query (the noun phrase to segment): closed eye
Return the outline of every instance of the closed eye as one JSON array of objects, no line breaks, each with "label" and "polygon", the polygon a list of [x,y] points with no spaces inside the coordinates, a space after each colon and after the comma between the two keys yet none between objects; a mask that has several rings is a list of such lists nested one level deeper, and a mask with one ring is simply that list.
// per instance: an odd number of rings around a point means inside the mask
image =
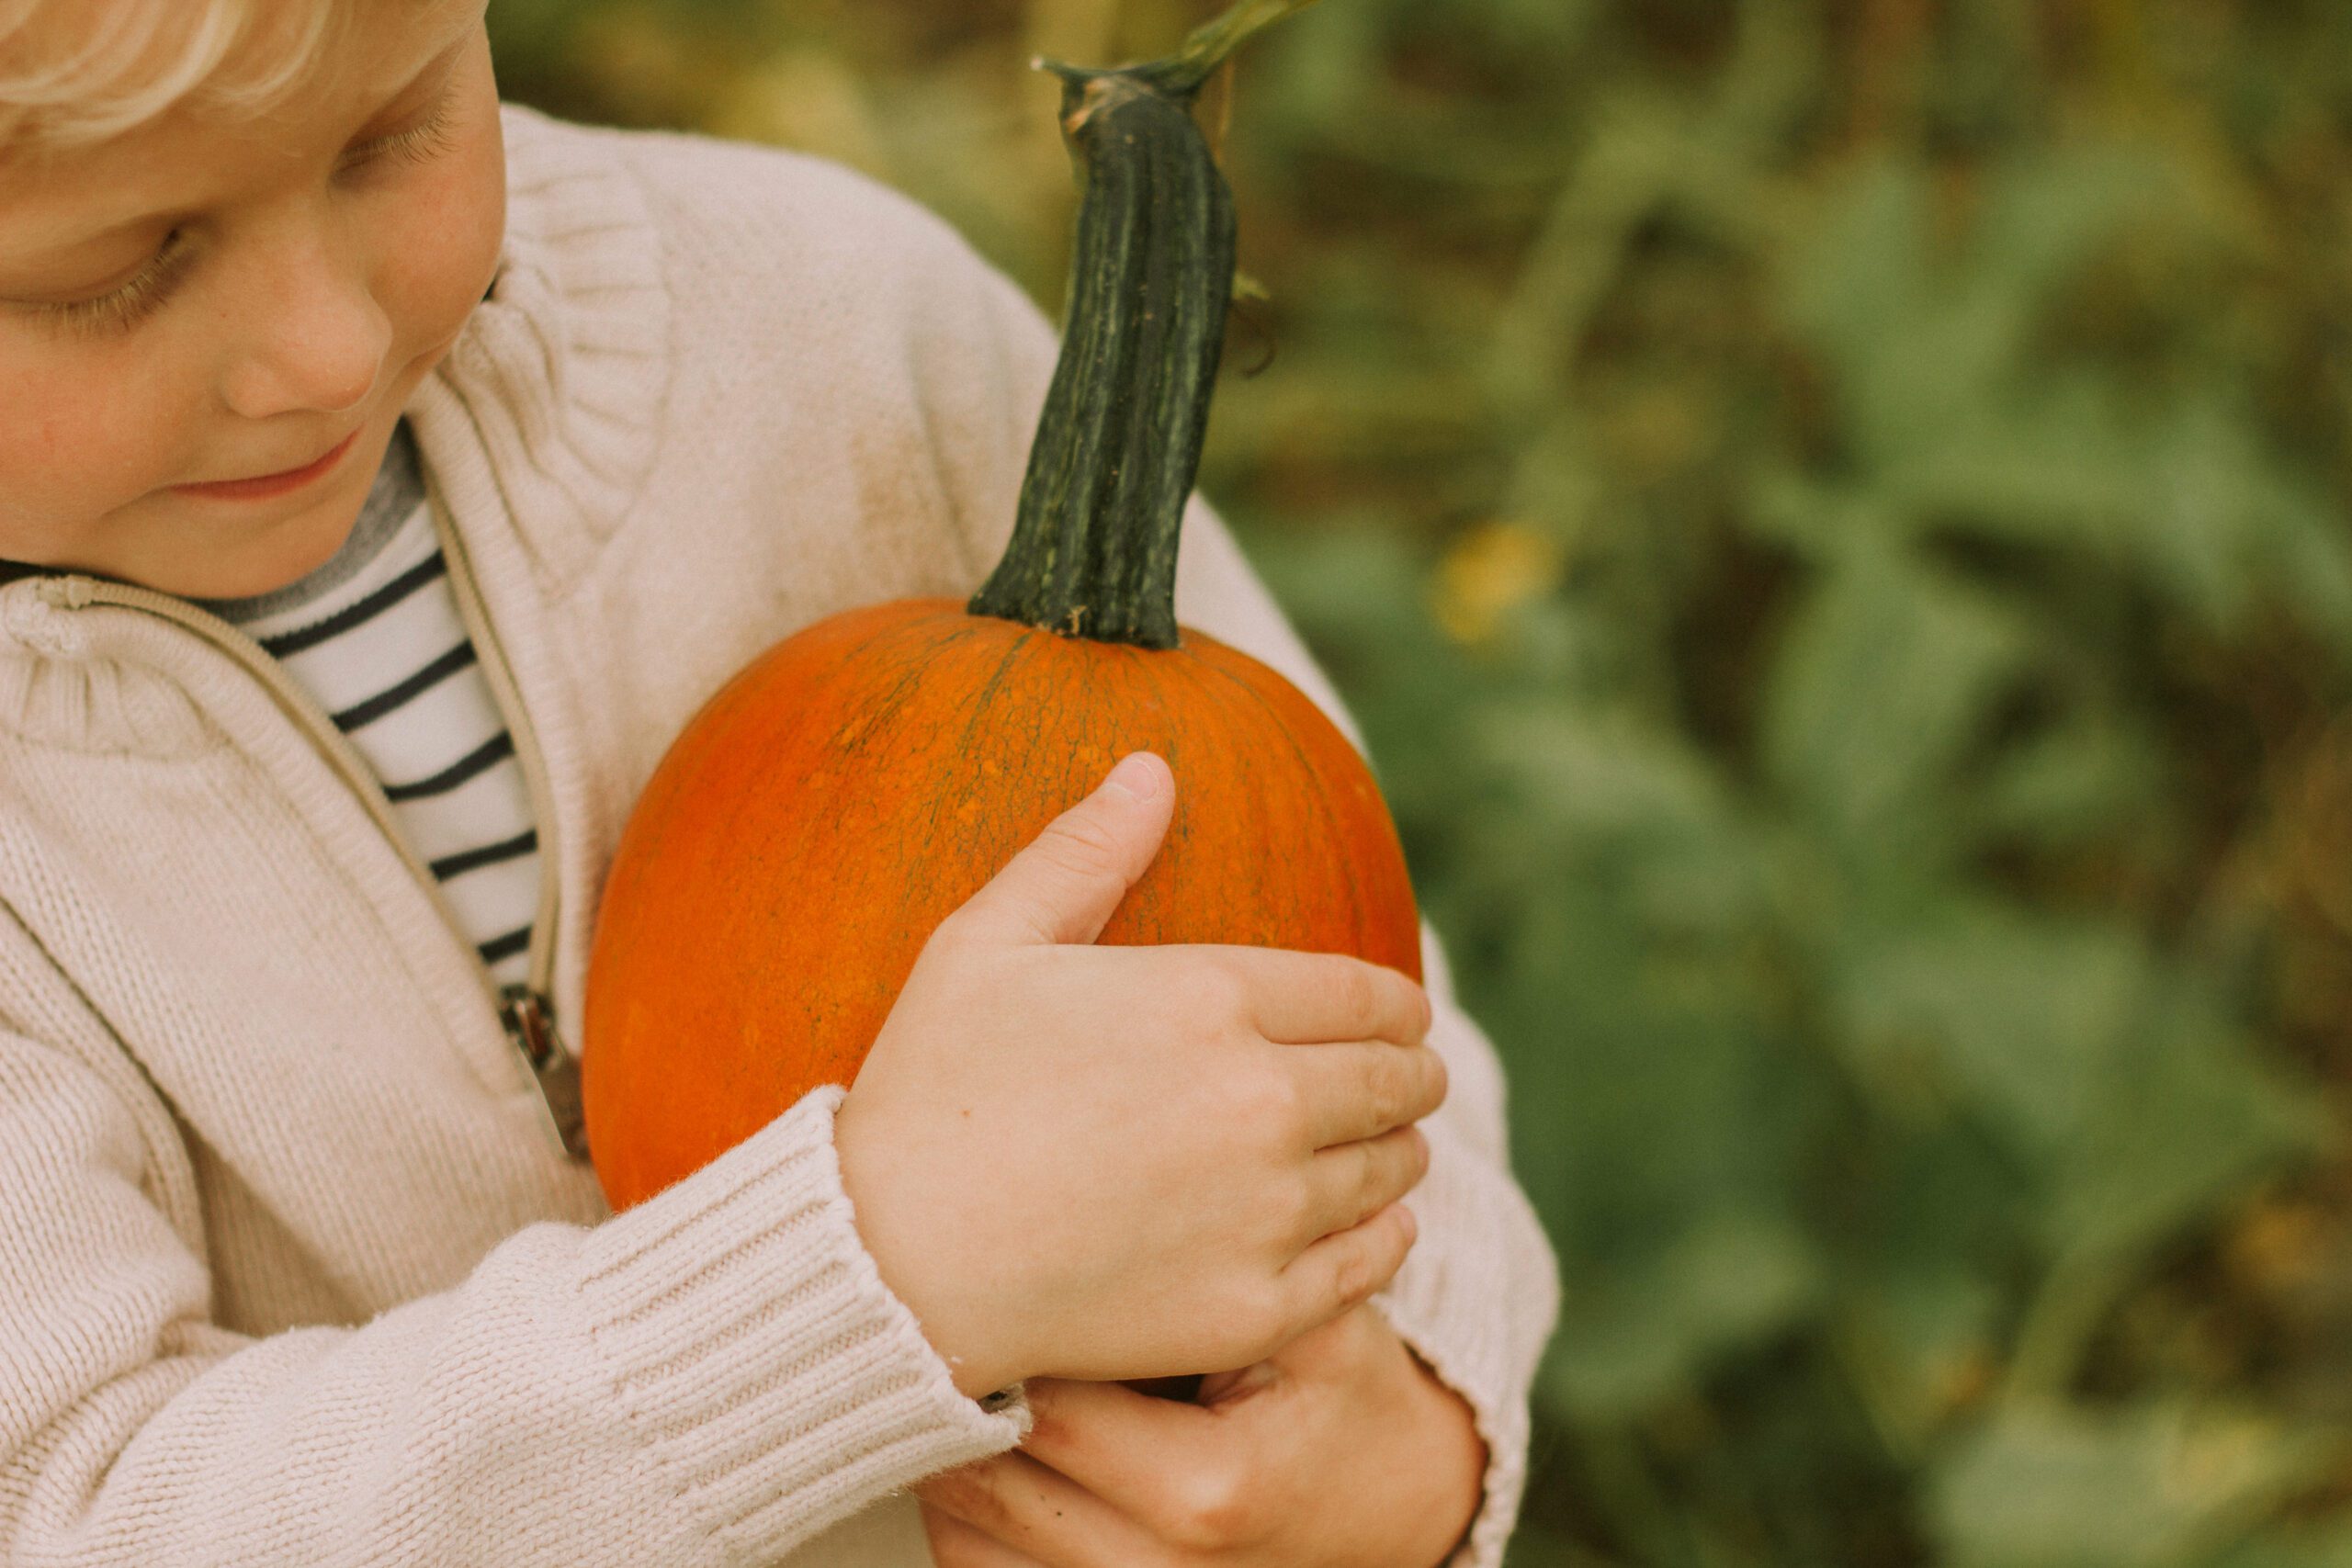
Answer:
[{"label": "closed eye", "polygon": [[[192,257],[185,231],[175,229],[141,274],[114,291],[92,299],[36,306],[34,315],[56,329],[84,339],[125,332],[157,310],[183,281]],[[337,166],[340,173],[389,159],[404,164],[424,164],[447,152],[452,145],[457,91],[454,80],[443,92],[427,118],[408,130],[358,145],[348,152]]]},{"label": "closed eye", "polygon": [[35,306],[35,314],[43,321],[75,336],[93,337],[127,329],[156,310],[182,280],[189,256],[185,231],[175,229],[168,235],[156,255],[140,274],[118,289],[94,299]]},{"label": "closed eye", "polygon": [[427,119],[408,130],[359,145],[346,153],[339,167],[346,169],[389,157],[410,163],[423,163],[447,151],[451,145],[458,87],[454,79],[443,90]]}]

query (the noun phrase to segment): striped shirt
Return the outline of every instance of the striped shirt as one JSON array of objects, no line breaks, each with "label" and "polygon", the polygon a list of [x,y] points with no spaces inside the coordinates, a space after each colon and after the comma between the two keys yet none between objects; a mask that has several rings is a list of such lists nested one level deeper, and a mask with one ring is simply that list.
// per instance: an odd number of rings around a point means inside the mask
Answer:
[{"label": "striped shirt", "polygon": [[336,555],[292,585],[252,598],[192,601],[245,630],[318,702],[374,772],[412,848],[430,866],[460,928],[502,985],[523,980],[538,890],[539,862],[532,805],[512,738],[461,620],[424,495],[413,438],[401,421],[352,533]]}]

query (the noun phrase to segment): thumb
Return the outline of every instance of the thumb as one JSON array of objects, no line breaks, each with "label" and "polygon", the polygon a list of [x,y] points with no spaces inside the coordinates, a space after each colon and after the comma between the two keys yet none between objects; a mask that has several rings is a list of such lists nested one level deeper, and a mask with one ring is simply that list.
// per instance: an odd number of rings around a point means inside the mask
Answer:
[{"label": "thumb", "polygon": [[1054,820],[950,918],[958,940],[1006,944],[1086,943],[1095,940],[1122,898],[1155,857],[1173,814],[1173,777],[1165,761],[1147,750],[1126,755],[1094,792]]}]

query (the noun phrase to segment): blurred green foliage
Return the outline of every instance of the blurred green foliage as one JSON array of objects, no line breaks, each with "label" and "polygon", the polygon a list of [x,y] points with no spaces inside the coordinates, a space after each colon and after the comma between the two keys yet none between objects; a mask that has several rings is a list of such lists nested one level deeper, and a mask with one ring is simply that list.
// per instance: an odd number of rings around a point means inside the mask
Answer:
[{"label": "blurred green foliage", "polygon": [[[1241,205],[1242,265],[1272,297],[1238,313],[1203,479],[1362,717],[1465,998],[1506,1054],[1517,1160],[1563,1259],[1565,1318],[1541,1380],[1534,1472],[1512,1564],[2313,1565],[2352,1562],[2352,1167],[2338,1130],[2352,1042],[2352,6],[2323,0],[1329,0],[1255,45],[1234,79],[1226,154]],[[1057,312],[1075,191],[1034,51],[1094,63],[1160,51],[1215,0],[501,0],[491,12],[507,94],[579,118],[772,139],[846,161],[930,203]]]}]

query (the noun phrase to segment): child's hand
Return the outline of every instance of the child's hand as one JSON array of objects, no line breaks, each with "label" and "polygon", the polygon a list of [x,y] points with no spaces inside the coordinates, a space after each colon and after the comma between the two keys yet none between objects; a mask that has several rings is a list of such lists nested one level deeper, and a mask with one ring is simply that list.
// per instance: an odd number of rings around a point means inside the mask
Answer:
[{"label": "child's hand", "polygon": [[936,929],[838,1112],[835,1139],[857,1226],[881,1273],[974,1397],[1036,1375],[1105,1381],[1226,1371],[1254,1363],[1366,1299],[1393,1277],[1413,1242],[1412,1218],[1396,1201],[1425,1174],[1429,1146],[1413,1122],[1443,1102],[1446,1073],[1424,1040],[1431,1014],[1422,988],[1398,972],[1349,957],[1227,945],[1091,946],[1119,900],[1156,854],[1172,813],[1172,778],[1159,758],[1137,752]]},{"label": "child's hand", "polygon": [[1150,1397],[1116,1383],[1032,1380],[1027,1390],[1035,1424],[1018,1450],[930,1476],[915,1486],[935,1568],[1069,1568],[1079,1565],[1181,1568],[1429,1568],[1445,1562],[1466,1535],[1482,1502],[1490,1457],[1472,1407],[1422,1363],[1374,1305],[1345,1313],[1252,1367],[1204,1382],[1198,1404]]}]

